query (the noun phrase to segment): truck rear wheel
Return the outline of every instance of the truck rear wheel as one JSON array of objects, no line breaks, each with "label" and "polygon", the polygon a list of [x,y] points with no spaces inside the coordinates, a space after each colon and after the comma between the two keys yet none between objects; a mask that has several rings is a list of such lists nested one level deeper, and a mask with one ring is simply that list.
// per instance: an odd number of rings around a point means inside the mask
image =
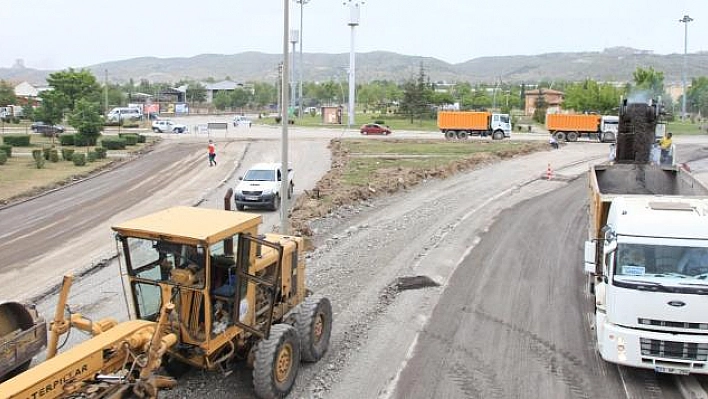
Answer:
[{"label": "truck rear wheel", "polygon": [[578,133],[576,132],[568,132],[566,136],[567,141],[572,142],[576,142],[578,139]]},{"label": "truck rear wheel", "polygon": [[276,324],[271,327],[269,338],[258,342],[256,350],[253,377],[255,392],[258,397],[266,399],[283,398],[289,393],[293,386],[298,372],[300,360],[300,341],[295,328],[287,324]]},{"label": "truck rear wheel", "polygon": [[301,357],[304,362],[317,362],[324,354],[328,348],[332,327],[332,311],[331,304],[328,298],[324,297],[308,297],[298,307],[295,324],[301,343]]},{"label": "truck rear wheel", "polygon": [[444,133],[446,139],[451,140],[455,138],[456,136],[456,135],[455,131],[447,130]]},{"label": "truck rear wheel", "polygon": [[460,140],[466,140],[468,137],[468,135],[466,131],[458,131],[457,134],[457,138]]},{"label": "truck rear wheel", "polygon": [[555,131],[554,136],[558,142],[561,142],[566,140],[566,134],[563,132],[556,132]]}]

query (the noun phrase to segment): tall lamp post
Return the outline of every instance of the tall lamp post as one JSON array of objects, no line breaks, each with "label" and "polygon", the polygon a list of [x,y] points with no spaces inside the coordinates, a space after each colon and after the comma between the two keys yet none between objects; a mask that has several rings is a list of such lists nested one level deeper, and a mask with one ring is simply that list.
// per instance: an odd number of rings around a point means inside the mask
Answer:
[{"label": "tall lamp post", "polygon": [[292,50],[291,59],[292,67],[290,77],[289,75],[290,84],[291,106],[294,106],[296,101],[296,89],[297,87],[295,77],[295,63],[296,45],[299,40],[299,31],[296,29],[290,29],[290,42],[292,45]]},{"label": "tall lamp post", "polygon": [[686,80],[687,58],[687,33],[688,23],[694,20],[687,15],[684,15],[682,19],[679,20],[679,22],[684,23],[684,30],[685,28],[684,37],[684,55],[683,59],[682,80],[682,120],[685,120],[686,116]]},{"label": "tall lamp post", "polygon": [[[286,84],[289,73],[289,39],[288,35],[289,31],[289,0],[284,0],[284,6],[283,46],[283,61],[281,85],[281,112],[282,134],[281,170],[287,177],[288,161],[288,123],[288,84]],[[283,178],[281,182],[281,192],[280,221],[280,232],[283,234],[289,234],[288,207],[288,199],[286,194],[288,191],[288,178]]]},{"label": "tall lamp post", "polygon": [[298,114],[300,118],[302,118],[303,112],[303,72],[304,68],[303,57],[303,6],[311,0],[295,0],[300,6],[300,30],[299,53],[299,78],[298,101],[299,110]]},{"label": "tall lamp post", "polygon": [[349,128],[355,124],[355,27],[359,25],[360,15],[360,3],[363,4],[363,0],[362,2],[355,0],[349,0],[350,15],[350,19],[348,23],[351,29],[350,63],[349,72],[349,79],[348,124]]}]

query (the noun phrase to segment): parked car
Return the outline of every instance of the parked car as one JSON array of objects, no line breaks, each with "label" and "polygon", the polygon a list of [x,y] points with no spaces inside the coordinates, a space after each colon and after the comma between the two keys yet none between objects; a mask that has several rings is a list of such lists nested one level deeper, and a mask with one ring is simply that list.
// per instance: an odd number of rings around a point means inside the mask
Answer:
[{"label": "parked car", "polygon": [[364,135],[375,134],[380,134],[387,135],[391,134],[390,127],[374,123],[370,123],[372,124],[368,124],[361,126],[360,133]]},{"label": "parked car", "polygon": [[173,123],[172,121],[168,120],[157,120],[152,122],[152,130],[157,133],[164,133],[168,132],[179,133],[183,133],[187,131],[187,126],[182,124]]},{"label": "parked car", "polygon": [[252,125],[252,121],[246,117],[244,116],[238,115],[234,117],[233,122],[233,126],[235,127],[244,126],[251,127]]},{"label": "parked car", "polygon": [[63,133],[65,132],[65,128],[61,125],[51,125],[40,121],[36,121],[30,125],[31,130],[37,133],[40,133],[45,136],[52,136]]}]

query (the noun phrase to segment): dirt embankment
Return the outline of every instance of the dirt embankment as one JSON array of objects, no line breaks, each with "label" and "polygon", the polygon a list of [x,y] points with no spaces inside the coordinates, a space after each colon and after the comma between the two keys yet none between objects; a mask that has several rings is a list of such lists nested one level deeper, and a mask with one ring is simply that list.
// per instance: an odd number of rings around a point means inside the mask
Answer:
[{"label": "dirt embankment", "polygon": [[[316,185],[315,189],[306,191],[298,197],[291,211],[291,224],[294,233],[309,236],[313,234],[308,224],[311,220],[323,217],[333,212],[336,208],[415,186],[421,182],[430,179],[443,179],[462,171],[473,169],[506,159],[548,149],[546,142],[529,142],[510,149],[473,153],[462,159],[452,160],[444,165],[431,168],[419,167],[392,167],[377,169],[371,174],[366,185],[347,185],[343,178],[347,166],[351,159],[362,154],[352,154],[341,140],[332,140],[330,144],[332,155],[332,163],[331,168]],[[390,140],[394,142],[411,142],[411,140]]]}]

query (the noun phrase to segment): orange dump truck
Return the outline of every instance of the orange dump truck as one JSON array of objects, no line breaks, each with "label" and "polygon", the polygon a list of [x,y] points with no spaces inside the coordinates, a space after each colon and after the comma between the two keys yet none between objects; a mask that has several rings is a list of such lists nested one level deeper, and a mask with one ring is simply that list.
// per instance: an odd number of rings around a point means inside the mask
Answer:
[{"label": "orange dump truck", "polygon": [[469,135],[490,136],[496,140],[510,137],[511,129],[510,118],[508,114],[500,114],[485,112],[459,111],[442,111],[438,113],[438,127],[447,139],[467,139]]},{"label": "orange dump truck", "polygon": [[589,139],[593,134],[600,142],[615,141],[619,122],[619,117],[615,116],[603,116],[595,114],[548,114],[546,117],[546,126],[548,131],[559,141],[567,141],[574,142],[583,134],[587,134]]}]

